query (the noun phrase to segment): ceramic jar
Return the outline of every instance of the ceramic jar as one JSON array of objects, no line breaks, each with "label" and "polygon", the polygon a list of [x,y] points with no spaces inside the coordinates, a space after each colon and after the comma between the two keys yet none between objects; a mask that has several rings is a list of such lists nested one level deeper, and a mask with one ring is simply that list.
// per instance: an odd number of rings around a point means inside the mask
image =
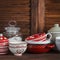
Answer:
[{"label": "ceramic jar", "polygon": [[8,52],[8,39],[7,38],[2,35],[4,34],[0,34],[0,54],[7,54]]},{"label": "ceramic jar", "polygon": [[57,36],[60,36],[60,28],[59,24],[54,24],[54,26],[50,29],[47,31],[52,34],[52,39],[50,40],[54,41]]},{"label": "ceramic jar", "polygon": [[20,30],[20,28],[15,26],[17,25],[17,24],[15,20],[12,20],[8,22],[8,26],[4,28],[6,29],[5,30],[4,35],[7,37],[11,37],[17,34],[19,34]]}]

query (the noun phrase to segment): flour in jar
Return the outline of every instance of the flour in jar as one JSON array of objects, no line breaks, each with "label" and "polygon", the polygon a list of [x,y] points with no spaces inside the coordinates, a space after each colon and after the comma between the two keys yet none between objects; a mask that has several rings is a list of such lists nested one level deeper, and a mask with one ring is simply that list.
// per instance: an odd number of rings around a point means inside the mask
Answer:
[{"label": "flour in jar", "polygon": [[22,37],[16,36],[13,37],[8,39],[10,43],[11,42],[18,42],[22,41]]}]

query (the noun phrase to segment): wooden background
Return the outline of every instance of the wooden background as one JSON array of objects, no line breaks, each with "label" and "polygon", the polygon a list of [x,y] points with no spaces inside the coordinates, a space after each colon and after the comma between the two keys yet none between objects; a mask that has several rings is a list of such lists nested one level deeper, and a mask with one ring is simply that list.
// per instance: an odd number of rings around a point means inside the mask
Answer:
[{"label": "wooden background", "polygon": [[0,0],[0,32],[4,32],[5,30],[4,29],[7,25],[8,27],[8,22],[11,20],[16,20],[17,24],[17,26],[21,28],[22,35],[25,36],[29,35],[30,33],[30,0]]},{"label": "wooden background", "polygon": [[[37,0],[0,0],[0,33],[2,33],[6,30],[3,29],[7,26],[8,26],[8,22],[11,20],[16,20],[17,22],[17,27],[18,25],[21,29],[22,34],[25,38],[26,37],[28,36],[32,33],[30,32],[34,30],[31,30],[32,25],[31,27],[31,22],[35,22],[31,20],[31,13],[32,15],[31,10],[31,5],[33,10],[34,8],[32,7],[35,7],[36,9],[37,5],[32,6],[31,1],[34,3],[33,1],[37,2],[39,0],[35,1]],[[48,31],[48,29],[50,29],[54,24],[59,23],[60,25],[60,0],[44,0],[45,7],[44,16],[45,14],[44,19],[44,27],[43,31]],[[38,14],[35,16],[34,14],[35,17],[38,16]],[[42,27],[42,23],[41,26]],[[38,10],[37,9],[37,11],[38,11]],[[33,11],[32,10],[32,12],[33,12]],[[36,11],[35,12],[36,14]],[[41,14],[40,13],[40,15],[41,15]],[[37,21],[37,20],[36,19],[36,21]],[[41,21],[40,20],[40,22],[41,22]],[[34,27],[35,27],[35,26],[34,25]],[[40,27],[39,26],[39,28],[40,28]],[[43,28],[41,28],[41,29],[42,29]]]},{"label": "wooden background", "polygon": [[54,24],[60,24],[60,0],[45,0],[45,29],[46,31],[52,27],[53,27]]}]

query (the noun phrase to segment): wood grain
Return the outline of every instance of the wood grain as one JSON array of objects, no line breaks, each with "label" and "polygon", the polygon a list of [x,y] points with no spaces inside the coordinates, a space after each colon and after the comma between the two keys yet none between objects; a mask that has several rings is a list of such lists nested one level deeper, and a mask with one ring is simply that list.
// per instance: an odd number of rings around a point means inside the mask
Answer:
[{"label": "wood grain", "polygon": [[[0,56],[0,59],[3,60],[25,60],[23,59],[28,60],[60,60],[60,53],[45,53],[41,54],[43,53],[39,54],[30,54],[32,53],[28,54],[24,53],[22,56],[18,56],[10,55],[6,55]],[[54,58],[53,59],[53,57],[54,57]]]},{"label": "wood grain", "polygon": [[8,22],[11,20],[16,20],[17,24],[17,26],[21,28],[21,30],[22,34],[27,36],[30,35],[30,0],[0,0],[0,32],[2,33],[6,31],[4,29],[7,25],[8,27]]},{"label": "wood grain", "polygon": [[60,0],[45,0],[45,31],[47,31],[52,27],[53,27],[54,24],[60,24]]}]

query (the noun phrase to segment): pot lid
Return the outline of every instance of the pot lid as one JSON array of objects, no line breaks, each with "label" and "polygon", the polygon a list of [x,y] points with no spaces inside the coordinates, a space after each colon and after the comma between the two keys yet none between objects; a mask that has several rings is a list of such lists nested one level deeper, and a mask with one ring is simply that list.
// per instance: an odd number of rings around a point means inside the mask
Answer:
[{"label": "pot lid", "polygon": [[17,31],[21,29],[18,27],[5,27],[5,30],[9,31],[7,30],[11,31],[9,30],[13,31],[11,30]]},{"label": "pot lid", "polygon": [[15,26],[17,25],[15,24],[17,24],[15,20],[12,20],[8,22],[8,25],[10,26],[5,27],[5,30],[10,30],[8,31],[12,30],[16,31],[14,30],[20,30],[20,28]]},{"label": "pot lid", "polygon": [[7,42],[8,42],[8,39],[7,38],[2,35],[4,34],[0,34],[0,43]]},{"label": "pot lid", "polygon": [[54,28],[53,26],[50,30],[47,31],[52,33],[56,32],[60,32],[60,29],[59,24],[54,24]]}]

